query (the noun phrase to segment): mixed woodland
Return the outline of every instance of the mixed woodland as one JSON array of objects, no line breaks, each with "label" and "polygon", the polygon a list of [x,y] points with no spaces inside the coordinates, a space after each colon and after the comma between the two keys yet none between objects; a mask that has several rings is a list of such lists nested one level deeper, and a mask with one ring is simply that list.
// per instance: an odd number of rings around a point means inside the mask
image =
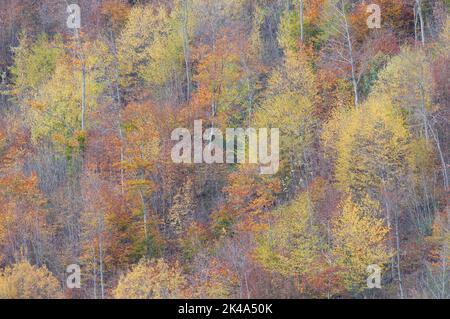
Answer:
[{"label": "mixed woodland", "polygon": [[[450,0],[444,0],[104,0],[0,0],[0,298],[450,298],[450,220],[449,193],[450,129]],[[204,128],[280,128],[280,168],[275,175],[261,175],[257,164],[175,164],[171,158],[171,132],[178,127],[192,129],[195,120],[202,120]],[[81,28],[67,28],[67,5],[74,3],[81,7]],[[368,266],[377,264],[382,274],[381,288],[367,288]],[[69,288],[67,266],[74,264],[81,266],[81,288]],[[369,4],[380,6],[381,28],[368,28]]]}]

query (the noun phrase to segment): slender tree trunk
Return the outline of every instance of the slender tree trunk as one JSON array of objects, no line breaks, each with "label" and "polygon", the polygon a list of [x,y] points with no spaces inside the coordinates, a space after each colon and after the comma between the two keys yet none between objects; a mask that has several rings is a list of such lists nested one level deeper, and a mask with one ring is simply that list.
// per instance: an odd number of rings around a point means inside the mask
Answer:
[{"label": "slender tree trunk", "polygon": [[[388,204],[386,199],[385,198],[386,216],[386,220],[388,229],[391,229],[391,220],[389,204]],[[391,257],[390,260],[391,260],[391,264],[390,266],[391,270],[391,274],[394,279],[395,277],[395,266],[394,257]],[[391,240],[389,240],[389,245],[392,250],[394,245]]]},{"label": "slender tree trunk", "polygon": [[95,255],[96,257],[96,253],[94,248],[92,249],[93,253],[93,259],[94,257],[93,264],[93,287],[94,299],[97,299],[97,269],[96,265],[97,261]]},{"label": "slender tree trunk", "polygon": [[104,299],[104,285],[103,262],[103,243],[102,234],[100,234],[99,245],[99,261],[100,281],[101,295],[101,299]]},{"label": "slender tree trunk", "polygon": [[[121,188],[121,194],[124,195],[124,172],[123,163],[125,158],[124,157],[124,137],[122,128],[121,123],[121,117],[119,114],[119,124],[118,126],[120,142],[121,142],[120,149],[120,159],[121,163],[120,168]],[[120,114],[120,109],[119,112]]]},{"label": "slender tree trunk", "polygon": [[124,136],[122,128],[122,122],[121,111],[122,100],[119,82],[120,81],[120,77],[118,69],[119,69],[119,63],[116,45],[114,34],[110,31],[110,39],[112,44],[112,48],[115,67],[114,70],[114,77],[115,75],[114,83],[115,95],[117,114],[118,112],[118,128],[120,143],[120,161],[121,163],[120,168],[121,190],[121,194],[124,195],[124,170],[123,166],[124,156]]},{"label": "slender tree trunk", "polygon": [[355,67],[352,49],[352,46],[350,37],[348,29],[348,25],[346,30],[347,34],[347,40],[349,49],[351,69],[352,83],[353,88],[354,92],[354,102],[356,107],[358,107],[359,103],[358,84],[357,84]]},{"label": "slender tree trunk", "polygon": [[190,76],[189,53],[189,46],[188,23],[188,0],[184,0],[183,3],[183,26],[182,30],[183,38],[183,49],[185,66],[186,78],[186,98],[188,102],[190,99],[191,83]]},{"label": "slender tree trunk", "polygon": [[86,68],[83,60],[82,71],[82,105],[81,124],[81,130],[84,131],[85,129],[85,124],[86,104]]},{"label": "slender tree trunk", "polygon": [[[424,83],[421,81],[419,83],[421,98],[421,109],[423,121],[425,136],[427,142],[429,142],[429,136],[431,132],[431,136],[432,135],[436,145],[438,152],[441,164],[444,184],[444,188],[447,192],[449,188],[448,176],[447,171],[447,166],[442,150],[439,139],[435,133],[433,129],[428,120],[427,111],[426,107]],[[423,76],[421,79],[423,80]]]},{"label": "slender tree trunk", "polygon": [[102,210],[98,216],[98,223],[97,234],[98,238],[99,260],[99,264],[100,286],[100,296],[103,300],[105,296],[104,291],[104,251],[103,244],[104,224],[104,220],[105,216],[103,211]]},{"label": "slender tree trunk", "polygon": [[147,228],[148,214],[147,208],[146,206],[144,197],[142,192],[140,189],[139,194],[141,199],[143,211],[143,215],[144,231],[145,238],[147,238],[148,232]]},{"label": "slender tree trunk", "polygon": [[402,299],[404,299],[403,285],[401,272],[400,263],[400,240],[398,222],[398,213],[396,212],[394,213],[395,217],[395,227],[396,247],[396,251],[397,267],[397,271],[399,287],[400,297]]},{"label": "slender tree trunk", "polygon": [[[77,40],[78,48],[78,55],[80,59],[82,66],[82,93],[81,114],[81,130],[84,131],[85,129],[85,124],[86,102],[86,69],[84,55],[82,50],[82,46],[80,36],[79,30],[77,27],[75,30],[75,36]],[[69,6],[69,2],[66,0],[65,2],[67,6]]]},{"label": "slender tree trunk", "polygon": [[341,14],[343,19],[345,31],[345,35],[348,48],[349,52],[349,57],[351,69],[352,82],[354,93],[354,102],[356,107],[358,107],[359,103],[358,84],[358,82],[356,78],[356,68],[353,53],[353,48],[350,34],[349,25],[347,19],[344,4],[341,0],[342,11]]},{"label": "slender tree trunk", "polygon": [[300,28],[301,38],[302,44],[304,41],[304,22],[303,9],[304,9],[303,5],[303,0],[300,0]]},{"label": "slender tree trunk", "polygon": [[413,9],[414,23],[414,36],[415,42],[414,42],[416,45],[417,41],[417,18],[416,7],[415,5]]},{"label": "slender tree trunk", "polygon": [[425,46],[425,37],[424,22],[422,8],[422,1],[420,0],[416,0],[417,10],[420,24],[421,32],[421,37],[422,45]]},{"label": "slender tree trunk", "polygon": [[447,192],[449,189],[449,184],[448,179],[447,166],[438,136],[435,133],[432,127],[430,125],[430,131],[435,141],[439,156],[441,163],[443,175],[444,184],[444,188]]},{"label": "slender tree trunk", "polygon": [[86,71],[85,58],[83,52],[81,40],[80,36],[79,31],[78,29],[75,29],[75,34],[77,39],[78,47],[79,52],[78,53],[82,67],[82,93],[81,114],[81,130],[84,131],[85,129],[85,125],[86,103]]}]

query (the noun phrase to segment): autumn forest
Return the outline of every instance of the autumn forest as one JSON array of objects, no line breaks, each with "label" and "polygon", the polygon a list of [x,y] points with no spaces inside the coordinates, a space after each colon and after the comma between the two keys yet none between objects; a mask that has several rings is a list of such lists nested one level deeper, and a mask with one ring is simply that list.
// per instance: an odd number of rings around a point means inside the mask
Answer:
[{"label": "autumn forest", "polygon": [[[77,299],[253,299],[355,298],[382,299],[450,299],[450,80],[450,0],[40,0],[0,0],[0,299],[58,298]],[[279,163],[273,174],[261,174],[260,165],[248,161],[231,163],[180,163],[173,160],[174,130],[180,128],[193,132],[200,119],[204,130],[214,128],[223,132],[230,128],[276,128],[279,132]],[[242,150],[251,158],[249,149]]]}]

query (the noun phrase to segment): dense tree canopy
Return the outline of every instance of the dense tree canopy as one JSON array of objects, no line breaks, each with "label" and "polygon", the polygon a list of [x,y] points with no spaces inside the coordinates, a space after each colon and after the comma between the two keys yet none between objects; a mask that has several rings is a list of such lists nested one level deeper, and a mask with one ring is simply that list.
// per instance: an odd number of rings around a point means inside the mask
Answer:
[{"label": "dense tree canopy", "polygon": [[[72,1],[81,7],[81,28],[68,28],[66,2],[50,0],[0,1],[0,298],[378,298],[450,298],[450,209],[448,204],[450,147],[450,2],[446,0],[228,0],[162,0],[158,1],[88,0]],[[256,163],[177,163],[172,159],[173,131],[178,128],[194,133],[194,122],[202,120],[203,147],[219,140],[217,132],[232,128],[279,129],[279,170],[264,176]],[[81,267],[81,288],[68,288],[66,266],[75,264]],[[369,28],[367,5],[372,2],[381,6],[380,28]],[[372,289],[366,284],[371,264],[381,269],[381,289]],[[226,150],[218,147],[201,153],[212,157]],[[248,146],[242,149],[247,157],[255,155]],[[233,148],[227,153],[238,158],[239,152]]]}]

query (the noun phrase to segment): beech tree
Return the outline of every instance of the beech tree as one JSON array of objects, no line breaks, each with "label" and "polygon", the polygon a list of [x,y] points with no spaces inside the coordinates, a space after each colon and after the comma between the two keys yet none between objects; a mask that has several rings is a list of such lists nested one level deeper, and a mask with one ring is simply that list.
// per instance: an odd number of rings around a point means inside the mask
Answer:
[{"label": "beech tree", "polygon": [[288,277],[293,277],[298,281],[311,270],[315,260],[320,256],[320,240],[317,228],[314,224],[314,208],[309,193],[303,193],[294,201],[276,210],[272,214],[274,220],[268,224],[267,234],[263,235],[256,252],[259,260],[266,269],[276,272]]},{"label": "beech tree", "polygon": [[0,299],[58,299],[63,297],[62,291],[59,282],[45,266],[41,267],[37,267],[30,264],[26,261],[20,261],[0,271]]},{"label": "beech tree", "polygon": [[[450,6],[448,0],[376,0],[381,10],[381,29],[368,26],[368,1],[344,0],[180,0],[134,1],[120,0],[76,1],[81,9],[81,28],[74,30],[67,27],[67,2],[58,0],[0,1],[0,270],[0,298],[351,298],[448,298],[448,189],[450,90]],[[279,129],[279,169],[272,175],[261,175],[260,165],[249,163],[174,163],[172,133],[175,128],[192,129],[195,120],[202,120],[204,129]],[[82,268],[81,289],[62,291],[70,263]],[[382,290],[371,290],[366,286],[369,266],[378,265],[382,272]],[[210,142],[212,135],[203,137],[202,147]]]},{"label": "beech tree", "polygon": [[172,266],[168,265],[162,258],[158,260],[148,261],[142,260],[132,268],[133,269],[120,279],[118,284],[114,291],[114,297],[122,299],[164,299],[183,298],[186,290],[186,280],[178,264]]},{"label": "beech tree", "polygon": [[392,253],[389,249],[388,242],[388,238],[389,228],[385,226],[384,220],[376,217],[381,206],[376,202],[367,197],[364,202],[365,207],[353,203],[349,196],[341,204],[341,213],[334,219],[333,234],[333,244],[332,253],[336,263],[341,269],[345,287],[350,291],[359,291],[367,288],[367,267],[371,265],[377,265],[382,269],[388,263]]}]

